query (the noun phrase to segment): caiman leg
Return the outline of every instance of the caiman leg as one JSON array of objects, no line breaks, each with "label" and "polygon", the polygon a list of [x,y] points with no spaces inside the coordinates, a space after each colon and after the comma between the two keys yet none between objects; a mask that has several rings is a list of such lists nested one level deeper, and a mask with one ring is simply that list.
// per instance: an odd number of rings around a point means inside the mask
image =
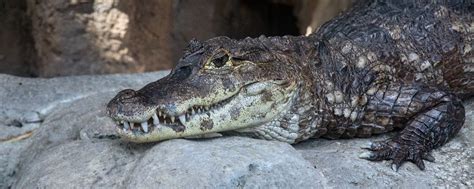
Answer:
[{"label": "caiman leg", "polygon": [[382,160],[392,160],[392,169],[397,170],[405,160],[415,163],[422,171],[425,167],[422,159],[434,162],[434,158],[428,153],[433,149],[443,145],[459,131],[464,122],[465,115],[464,108],[460,100],[455,95],[437,89],[414,86],[404,86],[394,87],[386,86],[373,93],[366,108],[368,113],[364,118],[366,122],[377,122],[376,119],[383,120],[388,115],[390,115],[389,123],[385,126],[392,126],[405,128],[394,137],[385,141],[372,142],[367,148],[370,152],[363,153],[360,157],[365,159],[377,161]]}]

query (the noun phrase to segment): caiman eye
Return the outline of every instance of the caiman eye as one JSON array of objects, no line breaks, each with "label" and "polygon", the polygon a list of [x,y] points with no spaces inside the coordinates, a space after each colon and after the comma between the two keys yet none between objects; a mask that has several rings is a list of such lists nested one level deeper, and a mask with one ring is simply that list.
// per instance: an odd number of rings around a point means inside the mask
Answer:
[{"label": "caiman eye", "polygon": [[220,68],[220,67],[224,66],[229,59],[229,56],[226,54],[225,54],[221,56],[213,59],[212,62],[216,68]]}]

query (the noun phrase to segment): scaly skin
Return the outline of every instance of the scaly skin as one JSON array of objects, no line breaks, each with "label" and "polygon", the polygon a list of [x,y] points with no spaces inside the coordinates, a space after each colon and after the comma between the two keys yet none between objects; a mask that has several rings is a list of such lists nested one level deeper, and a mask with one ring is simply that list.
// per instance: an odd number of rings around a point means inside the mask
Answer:
[{"label": "scaly skin", "polygon": [[424,169],[423,159],[433,160],[429,152],[445,143],[459,131],[464,122],[464,108],[460,99],[474,96],[474,52],[472,48],[474,36],[473,10],[472,5],[415,3],[409,4],[376,1],[360,4],[349,11],[323,25],[318,32],[309,36],[261,37],[253,39],[234,40],[224,37],[213,38],[203,43],[192,41],[177,65],[168,76],[149,84],[137,91],[129,89],[122,91],[108,103],[107,110],[111,118],[118,122],[117,131],[122,138],[135,142],[149,142],[184,137],[203,137],[214,136],[218,133],[245,135],[259,138],[295,143],[313,137],[340,138],[365,137],[400,129],[400,133],[387,141],[375,142],[365,148],[370,150],[359,157],[371,160],[392,159],[395,171],[406,160],[416,164],[420,169]]}]

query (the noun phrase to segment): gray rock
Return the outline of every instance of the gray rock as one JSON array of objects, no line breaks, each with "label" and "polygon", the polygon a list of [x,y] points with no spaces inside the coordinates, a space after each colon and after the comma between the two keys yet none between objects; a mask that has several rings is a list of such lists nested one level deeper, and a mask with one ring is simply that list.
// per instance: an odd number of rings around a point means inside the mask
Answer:
[{"label": "gray rock", "polygon": [[108,100],[113,97],[114,93],[109,92],[96,95],[67,104],[59,105],[47,116],[45,118],[41,125],[41,127],[35,130],[31,138],[34,143],[28,147],[30,149],[24,152],[21,158],[23,165],[28,165],[36,160],[37,155],[45,149],[68,142],[82,139],[85,140],[90,140],[96,138],[108,138],[115,135],[114,124],[105,114],[105,107]]},{"label": "gray rock", "polygon": [[[110,128],[112,123],[107,119],[107,123],[99,122],[105,120],[104,113],[101,120],[95,113],[103,111],[103,107],[107,100],[120,90],[126,88],[138,89],[147,83],[163,77],[168,71],[130,75],[82,76],[46,79],[32,79],[0,74],[0,110],[0,154],[0,188],[7,188],[13,181],[20,159],[29,162],[36,152],[67,141],[76,140],[83,126],[90,126],[94,123],[94,129],[84,129],[84,131],[91,131],[91,135],[99,133],[96,129]],[[81,100],[86,100],[83,105],[74,110],[67,111],[63,109],[71,105],[81,105]],[[28,138],[28,132],[33,132],[32,137]],[[16,140],[17,137],[27,137],[22,140]],[[19,155],[27,148],[23,156]],[[77,118],[82,115],[82,119]],[[97,98],[101,99],[99,103]]]},{"label": "gray rock", "polygon": [[[305,161],[289,144],[237,137],[229,137],[205,141],[173,140],[154,145],[139,145],[123,143],[118,140],[76,140],[44,150],[29,164],[21,170],[14,188],[95,188],[99,187],[112,188],[177,188],[229,188],[244,187],[249,188],[266,187],[292,188],[299,187],[309,188],[321,186],[317,173],[309,162]],[[142,148],[141,152],[136,148]]]},{"label": "gray rock", "polygon": [[116,188],[123,187],[123,184],[129,173],[134,167],[138,158],[138,154],[131,153],[125,146],[116,141],[105,140],[99,141],[93,141],[78,140],[56,146],[45,150],[36,156],[35,161],[30,163],[22,169],[17,182],[12,188],[110,188]]},{"label": "gray rock", "polygon": [[[0,103],[0,112],[10,110],[10,116],[15,114],[29,114],[29,112],[38,112],[42,118],[60,104],[65,104],[100,93],[109,92],[116,92],[121,89],[128,88],[138,89],[150,82],[158,79],[166,75],[169,71],[160,71],[151,73],[139,74],[122,74],[98,76],[83,76],[61,77],[48,79],[15,77],[10,75],[0,74]],[[23,117],[27,115],[14,115],[18,117]]]},{"label": "gray rock", "polygon": [[30,144],[31,140],[22,140],[24,141],[8,142],[0,142],[0,189],[7,188],[12,185],[16,177],[16,173],[18,164],[20,158],[21,152],[27,149],[28,144]]},{"label": "gray rock", "polygon": [[181,139],[166,141],[156,145],[145,154],[132,173],[128,184],[128,188],[322,188],[323,180],[309,162],[305,161],[293,147],[285,143],[238,137],[225,137],[223,138],[193,141]]},{"label": "gray rock", "polygon": [[[294,188],[298,187],[363,188],[387,187],[428,188],[437,187],[472,188],[473,184],[474,100],[466,102],[466,125],[452,141],[432,153],[436,159],[435,163],[426,162],[426,171],[421,171],[410,163],[404,164],[397,173],[389,168],[389,161],[379,162],[371,162],[357,158],[363,150],[359,148],[369,141],[387,138],[391,134],[367,139],[334,140],[316,139],[291,146],[286,144],[240,137],[230,137],[202,140],[188,140],[180,139],[148,144],[132,144],[117,140],[113,130],[113,122],[105,116],[105,104],[120,89],[131,87],[137,89],[147,82],[155,80],[164,73],[153,73],[137,75],[86,76],[49,79],[29,79],[0,75],[0,96],[0,121],[1,137],[17,137],[29,131],[33,134],[22,139],[8,140],[0,140],[0,188],[72,188],[82,188],[111,187],[116,188],[185,187],[232,188],[238,187],[255,188]],[[21,127],[14,126],[19,122]]]}]

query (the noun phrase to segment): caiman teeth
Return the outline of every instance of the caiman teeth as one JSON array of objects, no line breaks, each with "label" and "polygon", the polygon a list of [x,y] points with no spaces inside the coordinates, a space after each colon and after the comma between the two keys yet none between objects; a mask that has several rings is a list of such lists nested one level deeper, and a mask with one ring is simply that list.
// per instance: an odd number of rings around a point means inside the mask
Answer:
[{"label": "caiman teeth", "polygon": [[182,124],[186,121],[186,116],[184,113],[182,116],[181,114],[178,118]]},{"label": "caiman teeth", "polygon": [[173,113],[173,115],[167,114],[165,110],[156,109],[154,113],[146,121],[140,122],[132,122],[124,120],[116,120],[118,127],[127,132],[134,132],[134,133],[138,132],[147,133],[151,132],[155,129],[162,127],[173,127],[177,125],[183,125],[188,121],[190,121],[192,117],[196,114],[200,114],[212,112],[221,107],[225,105],[231,98],[224,101],[209,105],[196,105],[192,106],[186,111],[181,114],[175,116]]},{"label": "caiman teeth", "polygon": [[[185,116],[185,120],[188,121],[189,120],[191,115],[188,113],[186,113]],[[183,123],[182,121],[181,123]],[[181,120],[181,119],[180,118],[180,120]]]},{"label": "caiman teeth", "polygon": [[123,124],[124,124],[124,128],[125,130],[129,130],[130,128],[130,126],[128,122],[126,121],[124,121]]},{"label": "caiman teeth", "polygon": [[142,128],[145,133],[149,132],[148,131],[148,124],[145,120],[145,122],[142,122],[141,125]]},{"label": "caiman teeth", "polygon": [[[155,114],[154,113],[152,117],[153,121],[153,125],[158,125],[159,123],[159,119],[157,115]],[[161,115],[161,112],[160,113]]]}]

